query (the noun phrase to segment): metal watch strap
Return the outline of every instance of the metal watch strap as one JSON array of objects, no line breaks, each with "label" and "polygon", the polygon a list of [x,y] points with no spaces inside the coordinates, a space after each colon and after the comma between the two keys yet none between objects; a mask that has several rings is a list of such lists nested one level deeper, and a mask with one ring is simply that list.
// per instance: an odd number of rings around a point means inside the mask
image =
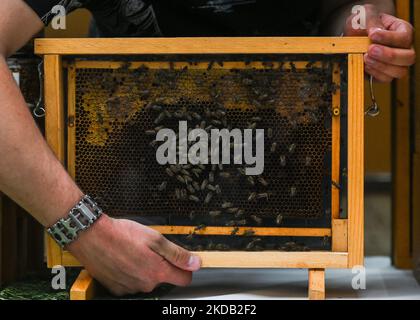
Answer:
[{"label": "metal watch strap", "polygon": [[103,212],[96,202],[92,200],[90,196],[85,195],[70,211],[67,217],[61,219],[47,230],[47,231],[58,244],[63,247],[74,241],[80,232],[88,228],[101,216]]}]

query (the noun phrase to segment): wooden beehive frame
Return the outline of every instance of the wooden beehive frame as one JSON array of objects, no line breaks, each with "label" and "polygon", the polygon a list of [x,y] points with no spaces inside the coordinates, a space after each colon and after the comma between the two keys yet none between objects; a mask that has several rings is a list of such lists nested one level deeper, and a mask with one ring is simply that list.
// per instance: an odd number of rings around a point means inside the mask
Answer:
[{"label": "wooden beehive frame", "polygon": [[[260,235],[332,236],[332,251],[292,252],[266,251],[260,252],[244,252],[240,251],[228,252],[196,252],[202,257],[203,267],[270,268],[308,268],[310,273],[310,298],[323,298],[323,280],[325,268],[350,268],[356,265],[363,265],[363,227],[364,133],[364,78],[363,55],[368,49],[369,39],[360,37],[344,38],[262,38],[157,38],[135,39],[38,39],[35,43],[35,53],[44,56],[44,81],[46,116],[46,139],[60,161],[74,163],[74,152],[66,152],[66,143],[70,146],[74,145],[74,128],[70,129],[67,142],[65,140],[65,109],[63,81],[63,55],[127,55],[150,54],[346,54],[348,58],[348,172],[347,219],[339,219],[339,191],[332,186],[332,215],[331,228],[306,229],[288,228],[252,228]],[[332,102],[334,114],[332,125],[332,179],[337,182],[339,177],[340,131],[340,95],[338,91],[333,96]],[[48,265],[80,266],[79,262],[67,252],[60,249],[49,236],[47,242]],[[79,61],[68,66],[68,79],[69,92],[74,91],[76,68],[92,67],[93,62],[97,68],[117,68],[121,65],[117,62]],[[167,234],[189,233],[194,227],[154,226],[161,232]],[[225,234],[232,228],[216,227],[207,227],[203,233],[208,234]],[[68,114],[74,111],[75,95],[68,95]],[[336,83],[340,81],[339,72],[335,72],[332,79]],[[83,274],[83,285],[90,284],[86,279],[86,274]],[[74,175],[74,167],[70,166],[70,174]],[[80,292],[76,287],[74,292]]]}]

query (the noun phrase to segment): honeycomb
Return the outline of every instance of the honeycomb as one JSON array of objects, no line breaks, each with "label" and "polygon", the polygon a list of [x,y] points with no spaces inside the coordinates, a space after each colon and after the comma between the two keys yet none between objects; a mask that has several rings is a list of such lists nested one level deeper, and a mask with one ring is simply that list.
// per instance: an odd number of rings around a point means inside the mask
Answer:
[{"label": "honeycomb", "polygon": [[[330,219],[332,94],[339,89],[345,93],[344,74],[341,88],[332,82],[333,64],[339,64],[341,70],[345,70],[346,56],[303,56],[277,55],[273,56],[254,56],[197,57],[193,59],[176,56],[159,57],[152,61],[133,59],[108,68],[96,67],[92,60],[92,67],[76,69],[75,162],[67,164],[75,167],[75,179],[84,192],[97,196],[98,200],[111,216],[145,217],[158,224],[181,225],[189,224],[267,226],[279,225],[279,216],[283,226],[293,225],[296,218],[299,226],[310,226],[312,221],[323,221],[328,225]],[[178,121],[183,117],[187,120],[189,128],[196,128],[205,122],[219,128],[257,128],[265,130],[265,156],[264,171],[261,176],[250,178],[241,173],[245,166],[233,165],[214,166],[210,164],[198,169],[190,166],[185,167],[192,179],[187,187],[174,176],[168,176],[169,166],[160,166],[156,160],[156,143],[150,132],[160,125],[178,132]],[[204,180],[209,180],[209,175],[213,176],[213,186],[217,186],[217,190],[201,189]],[[212,193],[211,201],[206,202],[208,193]],[[194,190],[193,182],[200,186]],[[185,169],[179,166],[175,171]]]}]

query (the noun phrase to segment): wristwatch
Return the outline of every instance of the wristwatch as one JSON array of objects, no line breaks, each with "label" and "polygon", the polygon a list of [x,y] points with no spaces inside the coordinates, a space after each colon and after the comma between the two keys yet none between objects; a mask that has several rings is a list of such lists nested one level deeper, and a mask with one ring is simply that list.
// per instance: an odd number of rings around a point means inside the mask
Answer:
[{"label": "wristwatch", "polygon": [[62,248],[75,240],[80,232],[88,228],[102,215],[103,211],[89,195],[84,195],[82,199],[71,209],[67,217],[61,219],[47,230],[47,231],[51,236]]}]

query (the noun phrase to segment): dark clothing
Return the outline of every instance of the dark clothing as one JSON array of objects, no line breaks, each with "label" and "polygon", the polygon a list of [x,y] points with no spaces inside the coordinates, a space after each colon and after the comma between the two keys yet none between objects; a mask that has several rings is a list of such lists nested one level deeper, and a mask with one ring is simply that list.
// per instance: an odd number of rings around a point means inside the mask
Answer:
[{"label": "dark clothing", "polygon": [[62,5],[67,9],[67,13],[77,8],[83,7],[91,11],[99,31],[99,36],[110,37],[153,37],[164,36],[168,37],[181,36],[289,36],[315,35],[318,33],[320,1],[306,0],[282,1],[278,0],[123,0],[25,0],[28,5],[37,13],[45,24],[49,23],[54,16],[50,11],[54,5]]}]

